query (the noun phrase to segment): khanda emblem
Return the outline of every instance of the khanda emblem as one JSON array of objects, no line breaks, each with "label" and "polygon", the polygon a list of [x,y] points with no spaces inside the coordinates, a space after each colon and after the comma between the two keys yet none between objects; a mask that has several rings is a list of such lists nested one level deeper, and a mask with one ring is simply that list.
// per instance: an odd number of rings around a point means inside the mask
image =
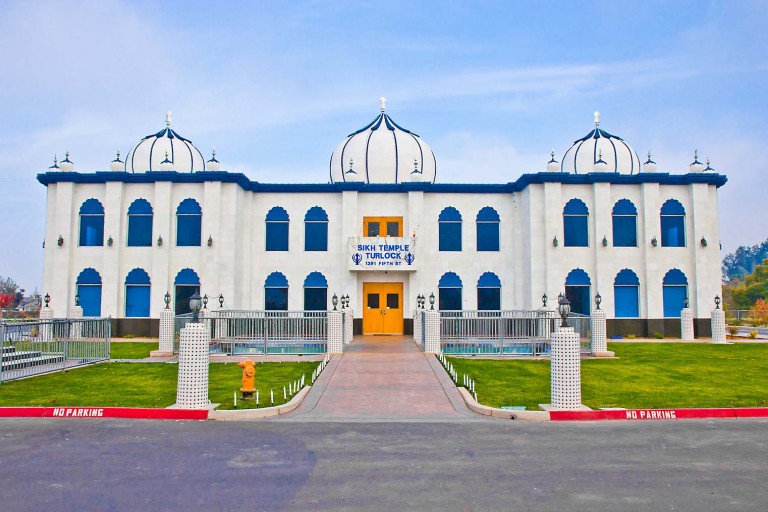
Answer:
[{"label": "khanda emblem", "polygon": [[360,253],[356,253],[352,255],[352,259],[355,264],[355,265],[359,265],[363,258],[361,254]]},{"label": "khanda emblem", "polygon": [[413,262],[415,260],[415,256],[411,253],[407,253],[404,258],[408,265],[410,266]]}]

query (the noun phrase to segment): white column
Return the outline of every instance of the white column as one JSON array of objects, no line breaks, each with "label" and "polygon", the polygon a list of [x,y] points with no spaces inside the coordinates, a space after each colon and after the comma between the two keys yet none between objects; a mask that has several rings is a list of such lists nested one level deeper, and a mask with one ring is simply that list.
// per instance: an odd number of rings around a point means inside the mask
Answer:
[{"label": "white column", "polygon": [[163,309],[160,314],[159,335],[159,352],[169,355],[172,355],[174,347],[174,325],[175,315],[173,310],[169,309]]},{"label": "white column", "polygon": [[328,314],[327,339],[327,352],[331,354],[341,354],[343,351],[343,336],[342,313],[339,311],[330,311]]},{"label": "white column", "polygon": [[344,316],[344,335],[343,340],[346,345],[352,342],[353,336],[353,328],[354,316],[352,308],[347,308],[343,310]]},{"label": "white column", "polygon": [[421,345],[423,339],[422,330],[421,308],[416,308],[413,315],[413,337],[417,344]]},{"label": "white column", "polygon": [[440,321],[439,312],[436,310],[427,310],[425,312],[424,325],[421,327],[425,330],[424,341],[425,339],[423,351],[429,353],[441,353],[440,332]]},{"label": "white column", "polygon": [[176,407],[186,409],[208,408],[210,404],[208,394],[209,358],[210,332],[203,322],[189,324],[181,330],[178,369],[178,377]]},{"label": "white column", "polygon": [[215,321],[215,335],[218,340],[228,337],[228,326],[226,318],[227,318],[227,310],[221,307],[216,313],[217,318]]},{"label": "white column", "polygon": [[591,350],[593,354],[601,354],[607,352],[606,316],[604,310],[598,309],[593,311],[591,317]]},{"label": "white column", "polygon": [[82,324],[79,320],[83,318],[83,311],[81,306],[74,306],[70,309],[69,318],[76,321],[70,322],[71,326],[70,333],[70,339],[76,339],[81,337],[82,328]]},{"label": "white column", "polygon": [[695,339],[694,332],[693,311],[688,307],[682,309],[681,314],[681,340],[691,341]]},{"label": "white column", "polygon": [[551,336],[551,407],[557,409],[581,409],[580,350],[580,343],[579,336],[572,327],[561,327]]},{"label": "white column", "polygon": [[40,331],[39,332],[41,342],[51,342],[53,339],[53,327],[51,322],[54,317],[54,312],[53,308],[49,307],[44,307],[40,309],[40,313],[39,317],[41,321]]},{"label": "white column", "polygon": [[711,312],[711,320],[712,342],[716,344],[726,344],[726,327],[725,314],[723,310],[718,308]]},{"label": "white column", "polygon": [[538,322],[539,326],[538,331],[538,337],[544,339],[548,339],[551,337],[552,329],[552,319],[554,318],[555,328],[559,325],[555,310],[545,307],[543,307],[538,310],[538,315],[540,319]]}]

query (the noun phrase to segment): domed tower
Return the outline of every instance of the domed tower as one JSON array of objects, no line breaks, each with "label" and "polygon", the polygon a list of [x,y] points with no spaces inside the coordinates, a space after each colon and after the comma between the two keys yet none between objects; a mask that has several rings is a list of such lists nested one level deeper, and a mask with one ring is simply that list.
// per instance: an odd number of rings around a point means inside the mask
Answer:
[{"label": "domed tower", "polygon": [[166,113],[166,128],[156,133],[145,137],[130,151],[126,157],[124,165],[126,171],[133,172],[159,171],[169,169],[179,172],[192,172],[205,170],[205,161],[201,152],[194,146],[190,140],[186,139],[170,128],[171,122],[171,112]]},{"label": "domed tower", "polygon": [[595,172],[610,172],[626,174],[635,174],[641,171],[640,160],[633,148],[620,137],[611,134],[600,128],[600,113],[595,111],[595,128],[584,137],[575,141],[572,147],[562,156],[561,171],[581,174]]},{"label": "domed tower", "polygon": [[386,98],[380,98],[380,113],[370,124],[351,134],[335,148],[330,161],[330,178],[332,183],[349,182],[382,183],[390,184],[417,181],[434,183],[436,174],[436,162],[434,154],[428,145],[416,134],[397,125],[386,113]]}]

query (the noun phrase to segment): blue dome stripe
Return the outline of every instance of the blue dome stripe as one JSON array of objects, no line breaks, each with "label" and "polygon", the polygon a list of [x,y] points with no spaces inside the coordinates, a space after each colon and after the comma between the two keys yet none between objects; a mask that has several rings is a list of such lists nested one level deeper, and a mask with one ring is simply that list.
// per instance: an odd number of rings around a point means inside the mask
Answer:
[{"label": "blue dome stripe", "polygon": [[613,142],[611,139],[606,139],[611,143],[614,153],[614,172],[618,172],[618,156],[615,144]]},{"label": "blue dome stripe", "polygon": [[[623,144],[630,156],[631,167],[630,170],[630,174],[634,174],[635,168],[634,169],[635,158],[637,158],[638,164],[639,166],[639,158],[636,154],[623,140],[619,139],[622,144]],[[640,169],[638,169],[639,173]]]},{"label": "blue dome stripe", "polygon": [[591,285],[591,281],[588,274],[584,270],[579,268],[575,268],[567,275],[565,284],[568,285],[585,286]]},{"label": "blue dome stripe", "polygon": [[487,288],[501,288],[501,281],[495,273],[491,272],[484,272],[480,277],[477,283],[477,287],[480,288],[484,287]]},{"label": "blue dome stripe", "polygon": [[[308,274],[304,281],[304,287],[323,288],[327,288],[328,286],[327,281],[325,277],[322,273],[315,271]],[[287,280],[286,285],[287,287]]]},{"label": "blue dome stripe", "polygon": [[126,277],[125,282],[126,285],[132,284],[133,285],[151,285],[150,277],[146,271],[141,268],[135,268],[130,271]]},{"label": "blue dome stripe", "polygon": [[185,268],[180,270],[175,277],[174,284],[177,285],[193,285],[200,286],[200,280],[196,272],[189,268]]},{"label": "blue dome stripe", "polygon": [[399,157],[398,150],[397,137],[396,133],[393,128],[391,132],[393,138],[395,153],[395,183],[399,182],[398,181],[399,167]]},{"label": "blue dome stripe", "polygon": [[687,278],[683,272],[678,269],[674,268],[668,271],[665,275],[663,279],[663,285],[687,285],[688,283]]},{"label": "blue dome stripe", "polygon": [[625,268],[620,271],[617,275],[614,281],[614,285],[639,285],[639,280],[637,276],[634,271]]},{"label": "blue dome stripe", "polygon": [[365,160],[366,182],[366,183],[370,183],[370,181],[368,169],[368,162],[369,150],[370,140],[374,132],[375,131],[371,131],[368,136],[366,143]]},{"label": "blue dome stripe", "polygon": [[280,206],[276,206],[271,208],[267,214],[265,220],[268,221],[290,221],[289,216],[286,210]]},{"label": "blue dome stripe", "polygon": [[364,127],[348,135],[350,138],[355,135],[363,132],[373,127],[373,125],[377,123],[375,122],[380,121],[380,120],[383,114],[378,115],[374,120]]},{"label": "blue dome stripe", "polygon": [[283,273],[279,272],[273,272],[266,278],[264,286],[267,287],[278,287],[283,288],[288,287],[288,283],[287,279]]},{"label": "blue dome stripe", "polygon": [[152,171],[152,158],[154,146],[158,139],[156,138],[157,139],[153,140],[150,146],[149,159],[149,171]]},{"label": "blue dome stripe", "polygon": [[96,285],[103,284],[99,273],[92,267],[88,267],[81,271],[76,280],[76,284],[89,284]]},{"label": "blue dome stripe", "polygon": [[424,167],[424,159],[423,150],[421,145],[418,139],[413,133],[407,132],[413,139],[419,149],[420,155],[420,171],[423,175]]},{"label": "blue dome stripe", "polygon": [[[344,156],[345,151],[347,146],[352,139],[352,135],[350,135],[342,148],[341,156],[340,160],[341,174],[344,181],[346,182],[345,176],[344,161],[345,161]],[[331,161],[333,157],[333,153],[331,156]],[[332,177],[332,171],[331,173],[331,179]]]},{"label": "blue dome stripe", "polygon": [[448,272],[443,274],[438,283],[438,287],[443,288],[463,288],[462,282],[458,275],[453,272]]}]

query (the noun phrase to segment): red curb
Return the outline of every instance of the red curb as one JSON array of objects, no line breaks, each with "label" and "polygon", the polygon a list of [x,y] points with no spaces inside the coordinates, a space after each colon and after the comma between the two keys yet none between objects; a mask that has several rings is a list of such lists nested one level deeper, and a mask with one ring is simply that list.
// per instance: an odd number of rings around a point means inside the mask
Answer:
[{"label": "red curb", "polygon": [[0,407],[0,417],[9,418],[18,417],[93,418],[149,419],[158,420],[208,420],[208,409],[198,410],[170,409],[132,408],[120,407]]},{"label": "red curb", "polygon": [[740,418],[757,418],[768,417],[768,408],[691,408],[687,409],[637,409],[615,410],[579,411],[550,411],[550,421],[588,421],[611,420],[638,421],[663,421],[687,419]]}]

